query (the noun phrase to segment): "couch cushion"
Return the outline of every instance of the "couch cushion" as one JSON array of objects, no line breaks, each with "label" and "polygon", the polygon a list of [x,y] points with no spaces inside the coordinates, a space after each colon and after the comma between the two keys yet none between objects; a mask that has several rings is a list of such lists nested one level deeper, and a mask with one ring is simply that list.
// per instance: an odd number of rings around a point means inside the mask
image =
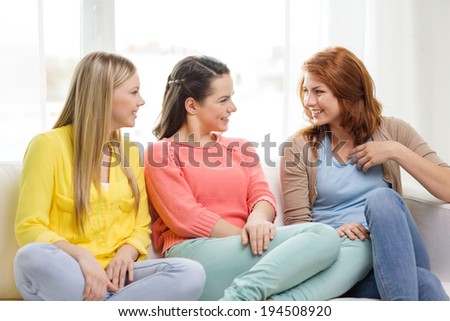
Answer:
[{"label": "couch cushion", "polygon": [[450,239],[450,235],[448,232],[450,229],[450,204],[442,201],[436,198],[431,194],[409,174],[402,172],[403,190],[403,195],[408,206],[420,231],[430,256],[431,269],[440,279],[446,287],[447,293],[450,293],[450,259],[450,253],[449,249]]},{"label": "couch cushion", "polygon": [[418,199],[416,193],[415,197],[409,195],[405,196],[405,200],[413,216],[422,236],[430,257],[431,266],[431,270],[444,282],[450,283],[450,254],[449,248],[450,240],[450,204],[445,204],[437,200]]},{"label": "couch cushion", "polygon": [[279,178],[279,167],[268,166],[263,166],[263,170],[267,181],[271,190],[274,195],[276,200],[277,210],[277,215],[275,221],[275,226],[283,226],[284,224],[283,213],[284,211],[282,198],[281,185]]},{"label": "couch cushion", "polygon": [[18,191],[21,167],[21,163],[11,162],[1,162],[0,167],[0,253],[1,257],[0,262],[0,299],[8,299],[6,300],[20,299],[21,297],[14,283],[13,270],[13,263],[15,254],[18,249],[18,245],[15,240],[14,226],[15,214],[18,198]]}]

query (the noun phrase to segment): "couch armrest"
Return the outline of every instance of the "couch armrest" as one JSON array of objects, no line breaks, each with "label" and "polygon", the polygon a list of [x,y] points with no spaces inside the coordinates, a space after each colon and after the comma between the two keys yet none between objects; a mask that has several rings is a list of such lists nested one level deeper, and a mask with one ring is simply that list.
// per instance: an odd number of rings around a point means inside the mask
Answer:
[{"label": "couch armrest", "polygon": [[15,254],[19,247],[16,241],[14,229],[15,215],[17,205],[20,174],[22,165],[18,162],[0,162],[0,256],[0,271],[1,275],[0,280],[0,300],[11,300],[20,299],[21,297],[15,285],[13,273],[13,265]]},{"label": "couch armrest", "polygon": [[450,204],[439,200],[433,196],[418,183],[409,179],[405,179],[403,185],[403,194],[405,201],[409,208],[421,233],[429,253],[431,264],[431,270],[440,278],[442,282],[450,282]]}]

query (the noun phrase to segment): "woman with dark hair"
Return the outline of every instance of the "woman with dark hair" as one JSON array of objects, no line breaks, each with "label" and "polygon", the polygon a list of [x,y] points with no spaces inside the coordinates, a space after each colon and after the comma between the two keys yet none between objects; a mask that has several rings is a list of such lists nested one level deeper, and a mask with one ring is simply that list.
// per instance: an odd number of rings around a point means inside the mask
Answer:
[{"label": "woman with dark hair", "polygon": [[407,171],[435,196],[445,201],[450,201],[450,167],[443,162],[410,125],[400,119],[381,116],[382,107],[374,94],[373,81],[363,63],[350,51],[341,47],[332,47],[316,53],[303,64],[303,76],[300,82],[299,90],[305,113],[312,125],[298,131],[289,142],[281,163],[281,179],[284,203],[286,224],[310,222],[323,222],[335,228],[344,243],[363,241],[372,243],[373,261],[373,271],[345,295],[350,296],[378,298],[385,300],[449,300],[440,281],[431,271],[427,251],[412,217],[401,196],[400,166]]},{"label": "woman with dark hair", "polygon": [[270,191],[255,150],[251,144],[243,139],[225,137],[220,134],[227,130],[230,117],[237,109],[232,100],[233,84],[228,67],[214,58],[190,56],[177,63],[168,79],[164,96],[162,112],[154,133],[160,139],[146,151],[145,173],[148,195],[153,208],[154,222],[152,226],[154,244],[161,249],[164,257],[186,257],[200,262],[206,270],[206,285],[200,300],[325,300],[341,295],[367,274],[371,266],[370,257],[363,257],[368,251],[362,241],[355,249],[356,257],[354,261],[340,259],[342,252],[351,252],[341,247],[338,235],[332,228],[324,224],[314,223],[276,228],[274,222],[276,206],[274,196]]}]

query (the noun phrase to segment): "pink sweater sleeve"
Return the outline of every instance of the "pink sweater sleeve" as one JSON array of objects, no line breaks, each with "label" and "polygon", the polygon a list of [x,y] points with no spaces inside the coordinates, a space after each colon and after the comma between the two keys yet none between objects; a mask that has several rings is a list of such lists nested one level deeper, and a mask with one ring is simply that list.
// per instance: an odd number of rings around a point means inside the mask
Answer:
[{"label": "pink sweater sleeve", "polygon": [[145,153],[145,176],[147,188],[147,192],[149,199],[159,216],[168,228],[181,237],[188,238],[205,237],[209,237],[220,216],[210,211],[197,202],[190,187],[186,181],[181,170],[174,161],[173,154],[170,144],[164,141],[159,141],[149,146]]},{"label": "pink sweater sleeve", "polygon": [[260,160],[258,154],[256,150],[251,143],[245,140],[240,140],[239,146],[243,161],[241,166],[246,166],[249,171],[250,180],[249,185],[247,198],[248,212],[250,213],[253,209],[256,204],[260,201],[266,201],[270,203],[274,209],[275,213],[274,220],[276,216],[276,203],[274,195],[271,191],[264,173],[261,166]]}]

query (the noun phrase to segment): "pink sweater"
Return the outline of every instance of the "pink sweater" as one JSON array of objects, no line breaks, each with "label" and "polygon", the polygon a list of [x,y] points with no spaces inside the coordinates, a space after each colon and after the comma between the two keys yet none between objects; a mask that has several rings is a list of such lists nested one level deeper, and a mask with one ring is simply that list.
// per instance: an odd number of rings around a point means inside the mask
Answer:
[{"label": "pink sweater", "polygon": [[203,147],[197,147],[164,139],[149,146],[145,153],[145,173],[146,183],[153,220],[152,228],[154,247],[164,252],[172,246],[187,239],[209,237],[217,221],[221,218],[239,227],[244,226],[250,213],[257,202],[264,200],[269,202],[275,208],[275,199],[269,188],[263,172],[255,148],[248,142],[241,139],[232,139],[218,136],[217,142]]}]

